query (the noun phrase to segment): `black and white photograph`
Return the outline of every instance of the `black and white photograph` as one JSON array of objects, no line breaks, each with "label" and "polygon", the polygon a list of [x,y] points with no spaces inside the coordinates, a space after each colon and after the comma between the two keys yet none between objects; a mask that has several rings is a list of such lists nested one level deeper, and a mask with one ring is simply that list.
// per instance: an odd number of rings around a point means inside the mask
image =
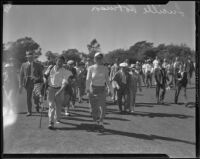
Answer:
[{"label": "black and white photograph", "polygon": [[195,2],[185,1],[171,1],[164,5],[141,5],[125,4],[101,5],[97,4],[79,5],[31,5],[3,4],[3,16],[2,91],[3,104],[2,108],[3,120],[3,154],[165,154],[171,158],[196,158],[196,128],[195,124],[196,110],[196,88],[195,11]]}]

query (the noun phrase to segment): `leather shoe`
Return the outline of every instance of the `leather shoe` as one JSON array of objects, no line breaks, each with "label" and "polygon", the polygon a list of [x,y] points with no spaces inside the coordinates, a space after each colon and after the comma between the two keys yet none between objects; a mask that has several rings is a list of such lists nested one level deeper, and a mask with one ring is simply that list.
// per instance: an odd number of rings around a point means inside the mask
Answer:
[{"label": "leather shoe", "polygon": [[51,130],[54,129],[53,125],[49,125],[48,128],[49,129]]},{"label": "leather shoe", "polygon": [[26,116],[31,116],[32,114],[31,113],[27,113]]}]

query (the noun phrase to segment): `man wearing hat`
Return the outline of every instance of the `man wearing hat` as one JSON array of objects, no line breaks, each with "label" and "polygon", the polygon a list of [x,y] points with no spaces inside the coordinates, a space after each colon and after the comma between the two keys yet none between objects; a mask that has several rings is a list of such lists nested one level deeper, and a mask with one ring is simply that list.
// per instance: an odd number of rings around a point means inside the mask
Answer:
[{"label": "man wearing hat", "polygon": [[145,71],[145,75],[146,83],[145,81],[147,88],[150,86],[152,86],[152,76],[153,68],[151,64],[151,60],[149,59],[148,58],[147,63],[145,66],[146,66]]},{"label": "man wearing hat", "polygon": [[115,82],[113,82],[113,79],[115,75],[119,70],[119,58],[116,58],[115,61],[114,65],[111,67],[110,78],[110,82],[112,83],[113,93],[113,97],[112,97],[114,104],[117,99],[117,90],[115,84]]},{"label": "man wearing hat", "polygon": [[81,61],[78,65],[77,70],[76,68],[77,74],[77,90],[79,102],[80,103],[82,102],[82,98],[84,94],[85,90],[86,85],[85,87],[87,73],[87,71],[85,67],[85,63]]},{"label": "man wearing hat", "polygon": [[118,102],[119,110],[121,113],[123,112],[122,107],[122,99],[124,96],[124,102],[125,100],[124,106],[124,110],[125,112],[128,106],[128,102],[127,100],[129,96],[129,94],[128,87],[130,83],[130,75],[127,70],[128,68],[126,67],[128,67],[127,63],[124,62],[119,65],[120,66],[120,70],[116,73],[113,79],[113,81],[117,82],[116,83],[117,89]]},{"label": "man wearing hat", "polygon": [[[40,64],[35,62],[34,61],[34,51],[28,51],[26,52],[27,62],[23,63],[20,70],[20,80],[19,85],[20,93],[22,92],[23,86],[26,89],[27,93],[27,116],[31,116],[32,112],[32,95],[35,83],[41,83],[43,78],[42,68]],[[39,112],[39,101],[35,102],[36,106],[36,111]]]},{"label": "man wearing hat", "polygon": [[135,64],[130,64],[132,65],[128,68],[130,68],[130,72],[129,72],[131,77],[130,80],[130,85],[128,86],[129,90],[130,97],[128,102],[129,106],[128,108],[130,112],[134,112],[135,104],[136,96],[137,88],[139,87],[140,92],[142,91],[141,86],[141,81],[140,77],[139,72],[136,71],[137,69]]},{"label": "man wearing hat", "polygon": [[75,66],[75,62],[73,60],[69,60],[67,63],[67,69],[72,72],[73,76],[72,77],[72,83],[71,84],[73,92],[71,99],[72,103],[72,108],[74,108],[76,99],[76,87],[77,83],[76,85],[77,76],[77,72],[74,66]]}]

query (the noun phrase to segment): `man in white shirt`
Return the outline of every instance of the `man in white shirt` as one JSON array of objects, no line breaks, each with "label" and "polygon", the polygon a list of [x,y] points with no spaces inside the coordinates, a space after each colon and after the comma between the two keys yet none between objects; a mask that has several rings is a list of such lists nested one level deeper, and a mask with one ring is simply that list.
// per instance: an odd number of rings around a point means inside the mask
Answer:
[{"label": "man in white shirt", "polygon": [[156,56],[155,60],[153,62],[153,68],[155,72],[155,68],[156,70],[159,66],[160,61],[159,60],[157,56]]},{"label": "man in white shirt", "polygon": [[143,74],[142,72],[142,78],[144,85],[145,86],[146,86],[145,77],[145,73],[147,61],[145,59],[145,61],[142,65],[142,70]]},{"label": "man in white shirt", "polygon": [[55,66],[48,66],[50,67],[46,70],[45,74],[49,74],[48,82],[49,84],[48,103],[49,101],[49,124],[48,128],[51,129],[54,127],[54,118],[55,118],[57,123],[59,123],[60,122],[61,110],[64,101],[69,100],[69,96],[70,97],[68,94],[68,98],[67,100],[65,94],[64,90],[66,85],[70,83],[69,82],[68,80],[71,75],[72,77],[72,72],[68,70],[66,70],[63,66],[63,64],[65,60],[63,56],[59,56],[57,59],[56,64]]},{"label": "man in white shirt", "polygon": [[152,75],[153,67],[151,65],[150,60],[151,59],[147,60],[147,64],[145,66],[145,73],[146,83],[147,89],[149,86],[152,87]]}]

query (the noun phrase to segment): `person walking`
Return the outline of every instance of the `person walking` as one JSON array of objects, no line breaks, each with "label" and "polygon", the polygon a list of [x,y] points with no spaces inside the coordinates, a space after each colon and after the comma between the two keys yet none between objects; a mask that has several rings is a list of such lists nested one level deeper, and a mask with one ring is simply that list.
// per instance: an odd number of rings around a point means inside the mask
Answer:
[{"label": "person walking", "polygon": [[61,112],[62,106],[63,106],[61,101],[55,99],[59,99],[60,96],[63,92],[65,88],[65,87],[69,82],[69,77],[73,75],[72,74],[71,71],[67,70],[63,67],[63,64],[65,60],[63,56],[59,56],[56,61],[56,65],[52,67],[53,66],[49,66],[45,73],[48,77],[48,73],[49,74],[48,83],[49,87],[48,88],[48,96],[49,110],[48,114],[49,118],[49,124],[48,128],[50,129],[54,128],[54,118],[56,121],[56,123],[59,123],[61,119]]},{"label": "person walking", "polygon": [[33,95],[33,99],[34,103],[36,106],[36,111],[39,112],[41,101],[42,103],[42,93],[43,83],[44,85],[43,80],[43,70],[44,68],[42,64],[37,61],[36,60],[33,64],[34,72],[33,71],[34,80],[34,84],[33,93],[32,93]]},{"label": "person walking", "polygon": [[113,90],[112,95],[113,93],[112,99],[115,104],[117,100],[117,89],[114,81],[113,80],[113,79],[115,75],[119,70],[119,58],[116,58],[115,61],[114,65],[111,67],[110,80],[110,81],[112,85]]},{"label": "person walking", "polygon": [[[118,102],[119,109],[120,113],[121,113],[125,112],[128,108],[129,91],[128,91],[129,89],[128,88],[130,80],[130,75],[128,71],[127,72],[128,67],[127,63],[122,63],[118,66],[120,66],[120,70],[116,73],[113,79],[116,83],[117,90]],[[122,98],[124,98],[124,109],[122,109]]]},{"label": "person walking", "polygon": [[76,84],[77,80],[77,72],[74,66],[74,61],[73,60],[69,60],[67,63],[67,69],[72,72],[73,77],[72,75],[72,81],[71,85],[73,92],[71,99],[72,105],[71,105],[74,110],[75,106],[76,98],[76,94],[77,82]]},{"label": "person walking", "polygon": [[191,80],[195,67],[194,69],[194,65],[191,59],[191,57],[188,57],[185,63],[184,64],[184,69],[187,74],[188,82],[188,84],[191,84]]},{"label": "person walking", "polygon": [[[31,116],[32,114],[32,95],[34,87],[34,84],[39,80],[40,80],[43,75],[42,72],[41,67],[37,64],[39,63],[34,62],[34,51],[28,51],[26,52],[27,62],[23,63],[20,70],[19,87],[19,92],[22,93],[23,87],[26,89],[27,95],[27,116]],[[39,106],[37,102],[36,105],[36,111],[39,112]]]},{"label": "person walking", "polygon": [[77,92],[79,103],[82,103],[83,97],[85,90],[85,86],[86,80],[87,70],[86,70],[84,62],[80,62],[77,67]]},{"label": "person walking", "polygon": [[[163,104],[164,103],[164,99],[167,85],[167,81],[169,81],[168,77],[167,76],[167,72],[165,68],[163,67],[161,63],[159,63],[159,65],[155,71],[155,75],[156,87],[156,95],[158,105],[159,103]],[[160,94],[160,90],[162,89],[161,96]]]},{"label": "person walking", "polygon": [[153,67],[151,66],[151,62],[149,58],[147,61],[145,72],[146,86],[147,88],[152,87],[152,77]]},{"label": "person walking", "polygon": [[89,97],[89,100],[92,112],[92,116],[95,123],[102,129],[104,128],[103,123],[104,118],[106,113],[106,87],[107,85],[108,94],[110,94],[110,90],[111,86],[110,87],[109,79],[108,68],[103,65],[103,54],[99,52],[97,52],[94,57],[94,60],[95,64],[91,66],[89,66],[86,79],[86,91]]},{"label": "person walking", "polygon": [[174,84],[176,88],[176,84],[177,80],[176,81],[179,70],[180,72],[181,63],[178,57],[176,57],[173,65],[173,74]]},{"label": "person walking", "polygon": [[147,62],[147,61],[146,59],[142,65],[142,78],[144,86],[146,87],[145,76],[146,68]]},{"label": "person walking", "polygon": [[130,85],[128,86],[130,94],[129,106],[129,110],[131,113],[134,112],[135,107],[136,103],[135,100],[136,102],[136,97],[137,89],[139,88],[140,93],[142,91],[141,86],[141,79],[139,74],[136,70],[136,68],[134,64],[131,64],[130,69],[130,73],[131,77],[130,81]]}]

